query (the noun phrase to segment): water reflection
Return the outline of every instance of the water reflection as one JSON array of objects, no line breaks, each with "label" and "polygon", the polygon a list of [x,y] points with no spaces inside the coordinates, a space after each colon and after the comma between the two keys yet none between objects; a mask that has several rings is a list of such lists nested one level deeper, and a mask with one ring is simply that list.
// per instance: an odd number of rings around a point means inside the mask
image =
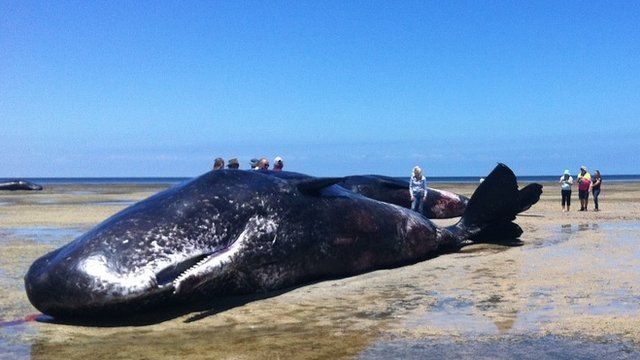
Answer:
[{"label": "water reflection", "polygon": [[439,292],[435,293],[435,300],[430,302],[430,306],[407,322],[407,327],[421,331],[419,329],[436,328],[450,332],[469,335],[486,334],[504,334],[509,332],[517,321],[520,310],[517,305],[518,287],[517,280],[521,265],[514,259],[497,258],[492,262],[489,257],[482,267],[474,269],[468,267],[461,276],[472,280],[468,288],[456,290],[452,293]]},{"label": "water reflection", "polygon": [[39,244],[50,245],[62,245],[75,238],[81,235],[86,230],[75,228],[58,228],[36,227],[30,227],[26,228],[16,228],[0,229],[0,239],[13,239],[16,241],[34,242]]},{"label": "water reflection", "polygon": [[595,223],[590,224],[586,223],[584,223],[578,225],[578,229],[576,230],[581,231],[598,230],[599,228],[599,224]]},{"label": "water reflection", "polygon": [[90,336],[78,336],[62,342],[53,342],[40,337],[31,345],[31,359],[93,359],[98,354],[104,358],[142,359],[163,358],[213,359],[224,358],[262,358],[266,359],[289,358],[351,358],[359,353],[375,340],[375,332],[368,329],[344,331],[340,323],[323,325],[299,323],[295,324],[277,324],[245,325],[231,322],[228,324],[209,327],[171,328],[160,330],[137,329],[105,334],[97,334]]},{"label": "water reflection", "polygon": [[604,342],[585,339],[566,338],[548,335],[543,337],[519,337],[515,339],[469,340],[463,343],[446,339],[437,339],[416,341],[408,340],[385,341],[377,343],[360,354],[359,359],[420,359],[424,358],[445,359],[585,359],[635,359],[640,358],[640,348],[637,344],[619,339]]},{"label": "water reflection", "polygon": [[[505,336],[508,342],[495,344],[498,348],[513,344],[509,354],[519,351],[545,351],[547,343],[521,343],[512,339],[522,333],[537,333],[544,324],[564,321],[563,316],[575,314],[621,317],[636,316],[640,309],[640,299],[634,289],[640,269],[636,230],[640,228],[637,224],[610,227],[606,224],[564,225],[551,228],[552,235],[540,240],[537,248],[529,241],[511,255],[509,248],[493,245],[468,247],[464,252],[448,255],[448,261],[432,260],[398,269],[371,273],[351,278],[309,285],[275,297],[239,305],[225,310],[180,316],[158,324],[112,328],[92,328],[55,324],[29,323],[0,330],[0,358],[63,359],[100,356],[106,358],[164,358],[168,357],[209,358],[349,358],[357,356],[390,358],[397,354],[418,358],[428,357],[451,348],[427,345],[431,340],[449,338],[454,334],[470,335],[459,348],[482,353],[490,348],[474,341],[473,336]],[[534,265],[546,266],[549,260],[560,261],[588,264],[590,270],[630,273],[629,287],[594,283],[595,290],[565,294],[557,288],[557,282],[536,282]],[[630,249],[616,264],[603,256],[593,257],[598,249],[578,249],[574,245],[540,249],[567,241],[584,231],[603,231],[601,245]],[[0,293],[0,313],[30,314],[27,300],[22,290],[20,296],[6,297]],[[47,229],[13,231],[10,236],[23,239],[25,249],[33,244],[32,235],[46,235]],[[617,358],[621,354],[592,348],[594,358]],[[14,276],[6,279],[10,286],[21,286],[21,277]],[[568,358],[580,353],[572,346],[564,348]],[[419,350],[412,354],[394,351],[415,347]],[[394,335],[398,345],[389,345]],[[17,251],[10,256],[25,256]],[[83,231],[78,229],[60,229],[64,231]],[[601,261],[594,265],[592,258]]]},{"label": "water reflection", "polygon": [[575,226],[571,224],[561,224],[559,229],[556,228],[552,229],[553,236],[549,237],[533,239],[527,243],[531,249],[538,249],[544,247],[556,245],[569,241],[572,237],[574,235],[581,232],[590,231],[598,231],[600,228],[600,224],[596,223],[582,223]]}]

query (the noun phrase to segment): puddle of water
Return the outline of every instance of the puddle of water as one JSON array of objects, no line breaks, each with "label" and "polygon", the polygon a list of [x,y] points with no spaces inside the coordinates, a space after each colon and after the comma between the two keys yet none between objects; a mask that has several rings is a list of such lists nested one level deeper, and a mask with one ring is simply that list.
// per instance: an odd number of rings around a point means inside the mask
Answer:
[{"label": "puddle of water", "polygon": [[136,203],[136,201],[124,200],[116,200],[112,201],[108,201],[94,202],[88,203],[92,205],[107,206],[111,206],[115,205],[122,206],[128,206],[132,205]]},{"label": "puddle of water", "polygon": [[425,358],[446,359],[531,359],[539,360],[552,359],[637,359],[640,355],[640,348],[632,343],[614,339],[595,340],[567,338],[551,336],[536,338],[530,337],[489,340],[440,341],[436,340],[399,340],[378,342],[361,353],[357,358],[364,359],[421,359]]},{"label": "puddle of water", "polygon": [[526,244],[528,249],[537,249],[545,247],[557,245],[568,241],[575,235],[585,231],[599,232],[601,229],[608,230],[616,229],[615,230],[633,229],[635,228],[640,229],[640,223],[622,224],[618,223],[614,224],[608,223],[585,223],[576,225],[570,224],[562,224],[559,228],[555,227],[550,229],[554,236],[541,239],[537,238],[527,242]]},{"label": "puddle of water", "polygon": [[0,347],[1,351],[0,354],[0,359],[30,359],[31,345],[13,341],[8,340],[4,340],[7,336],[2,335],[0,330]]},{"label": "puddle of water", "polygon": [[480,244],[476,244],[463,248],[457,253],[458,257],[465,258],[463,257],[485,256],[489,254],[494,254],[506,251],[512,247],[510,246],[496,244],[481,243]]},{"label": "puddle of water", "polygon": [[429,307],[429,311],[410,318],[405,325],[408,329],[416,329],[428,327],[435,327],[451,332],[467,334],[497,334],[498,330],[493,322],[487,319],[480,319],[475,314],[476,308],[480,308],[487,304],[477,304],[470,300],[471,293],[461,294],[455,298],[436,293],[431,294],[436,298],[435,302]]},{"label": "puddle of water", "polygon": [[630,221],[623,221],[625,222],[613,223],[604,223],[600,224],[601,227],[606,230],[613,230],[611,229],[620,230],[640,230],[640,222]]},{"label": "puddle of water", "polygon": [[84,190],[82,191],[70,191],[66,192],[67,194],[76,195],[94,195],[100,193],[96,191],[90,191]]},{"label": "puddle of water", "polygon": [[[514,291],[509,287],[497,288],[495,293],[479,299],[473,294],[474,289],[456,289],[446,294],[402,282],[389,287],[389,294],[375,294],[372,300],[386,304],[380,308],[359,310],[341,310],[329,315],[317,315],[321,306],[314,304],[312,313],[293,317],[296,325],[265,326],[259,329],[250,328],[241,321],[250,321],[256,317],[251,313],[235,324],[231,315],[228,328],[204,329],[195,325],[184,335],[170,323],[164,336],[143,334],[146,328],[134,333],[123,333],[116,341],[110,337],[83,339],[84,343],[55,344],[39,334],[31,348],[31,337],[18,334],[10,345],[6,340],[10,335],[0,332],[0,354],[14,352],[18,358],[25,347],[30,349],[32,358],[62,357],[71,354],[76,357],[117,350],[123,346],[130,346],[132,353],[145,358],[152,347],[157,346],[163,351],[178,351],[186,346],[192,354],[214,353],[222,357],[253,357],[247,354],[259,354],[269,357],[303,351],[310,357],[341,357],[333,355],[353,355],[344,338],[350,337],[353,344],[368,346],[370,334],[357,335],[341,326],[340,322],[353,322],[353,328],[370,326],[375,327],[382,323],[409,314],[405,320],[394,320],[408,336],[419,334],[422,329],[436,329],[445,334],[455,333],[472,338],[462,343],[447,342],[427,340],[416,341],[406,340],[376,342],[359,355],[364,358],[420,358],[431,357],[494,358],[507,354],[502,358],[570,358],[581,357],[583,348],[589,349],[587,358],[624,358],[628,353],[637,359],[638,349],[630,349],[617,341],[600,348],[601,343],[562,338],[522,339],[513,334],[536,333],[543,324],[558,320],[558,313],[553,300],[553,288],[538,288],[525,295],[531,297],[531,302],[516,309],[509,305],[509,296]],[[640,224],[588,225],[570,225],[557,228],[548,242],[544,238],[539,247],[550,246],[572,240],[572,236],[583,231],[606,231],[606,240],[609,246],[637,244],[637,235],[633,235],[640,228]],[[595,296],[609,300],[591,308],[582,300],[568,306],[576,313],[593,314],[638,314],[640,300],[628,291],[612,289],[610,293]],[[77,229],[25,228],[0,230],[0,240],[4,233],[30,241],[40,241],[44,237],[57,237],[59,242],[65,242],[83,232]],[[479,286],[493,286],[495,279],[501,276],[512,277],[521,268],[494,271],[490,267],[477,279]],[[504,340],[478,341],[478,336],[502,335]],[[324,339],[312,346],[305,343],[311,338]],[[218,332],[222,333],[225,341],[213,340]],[[350,301],[355,309],[364,300]],[[562,241],[556,241],[555,236],[568,236]],[[14,326],[16,332],[27,331],[22,327]],[[434,267],[430,269],[435,272],[447,269]],[[312,323],[328,324],[326,329]],[[332,349],[341,349],[342,353],[331,353]],[[381,332],[375,329],[370,333],[377,336]],[[232,344],[224,353],[225,344]],[[271,351],[274,345],[278,348],[278,352]],[[184,345],[181,341],[176,340],[183,335]],[[567,252],[563,256],[575,255]]]},{"label": "puddle of water", "polygon": [[0,239],[7,238],[18,238],[23,241],[34,242],[45,245],[63,245],[73,239],[81,235],[85,230],[73,228],[11,228],[9,229],[0,229]]},{"label": "puddle of water", "polygon": [[44,205],[48,205],[61,203],[58,200],[49,198],[44,198],[46,199],[41,199],[34,201],[34,203]]}]

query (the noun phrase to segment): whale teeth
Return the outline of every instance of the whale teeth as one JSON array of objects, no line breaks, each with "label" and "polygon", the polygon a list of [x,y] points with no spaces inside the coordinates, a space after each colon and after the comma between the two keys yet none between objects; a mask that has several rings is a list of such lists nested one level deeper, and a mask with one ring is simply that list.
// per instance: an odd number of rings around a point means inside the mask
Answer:
[{"label": "whale teeth", "polygon": [[190,267],[177,277],[173,282],[174,294],[180,290],[180,285],[183,281],[194,273],[195,273],[196,269],[200,267],[216,255],[217,254],[212,254],[205,257]]},{"label": "whale teeth", "polygon": [[190,267],[177,277],[173,282],[174,290],[175,288],[174,293],[177,293],[179,290],[179,284],[185,280],[187,278],[193,273],[194,273],[197,268],[201,266],[214,256],[210,255],[197,262],[197,263]]}]

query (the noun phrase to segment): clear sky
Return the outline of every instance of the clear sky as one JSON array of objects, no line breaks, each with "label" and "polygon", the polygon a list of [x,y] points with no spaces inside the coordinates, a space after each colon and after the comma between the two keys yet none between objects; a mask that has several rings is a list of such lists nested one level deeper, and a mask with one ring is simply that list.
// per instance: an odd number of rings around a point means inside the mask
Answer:
[{"label": "clear sky", "polygon": [[498,162],[504,162],[520,175],[559,174],[567,167],[575,174],[582,163],[605,174],[640,174],[640,1],[201,1],[34,1],[2,0],[0,4],[0,177],[135,176],[195,176],[209,170],[215,157],[238,157],[245,169],[250,158],[284,156],[286,169],[322,176],[373,173],[400,176],[409,174],[413,165],[421,165],[428,176],[485,175]]}]

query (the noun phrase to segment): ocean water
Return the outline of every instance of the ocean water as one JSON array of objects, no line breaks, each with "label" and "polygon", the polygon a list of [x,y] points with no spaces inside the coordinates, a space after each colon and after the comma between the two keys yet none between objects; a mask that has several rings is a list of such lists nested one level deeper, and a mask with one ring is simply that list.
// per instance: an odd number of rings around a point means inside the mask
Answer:
[{"label": "ocean water", "polygon": [[[186,177],[56,177],[52,178],[46,177],[44,178],[20,178],[20,179],[32,182],[41,185],[61,185],[84,184],[108,185],[111,184],[163,184],[176,184],[191,179]],[[17,178],[0,178],[0,182],[15,180]]]},{"label": "ocean water", "polygon": [[[188,177],[61,177],[59,178],[23,178],[23,179],[43,186],[49,185],[92,184],[101,184],[105,185],[112,184],[168,184],[173,185],[192,179]],[[436,176],[427,178],[430,183],[477,183],[482,176]],[[518,177],[518,182],[554,182],[558,180],[561,175],[528,175]],[[604,175],[602,179],[606,182],[636,182],[640,181],[640,174],[632,175]],[[16,178],[0,178],[0,182],[13,180]],[[408,180],[408,177],[396,177],[397,179]]]}]

